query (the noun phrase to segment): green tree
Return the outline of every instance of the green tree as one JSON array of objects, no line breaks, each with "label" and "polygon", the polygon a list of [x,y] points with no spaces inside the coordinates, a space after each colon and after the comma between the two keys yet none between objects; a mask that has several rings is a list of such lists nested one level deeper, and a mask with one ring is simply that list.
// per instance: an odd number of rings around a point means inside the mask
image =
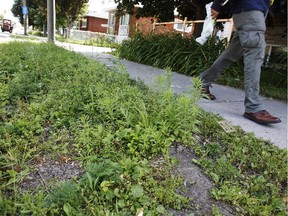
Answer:
[{"label": "green tree", "polygon": [[[56,27],[71,27],[74,22],[82,15],[86,12],[88,0],[80,0],[76,1],[72,0],[58,0],[55,2],[56,12]],[[47,0],[27,0],[28,14],[28,21],[30,25],[35,26],[42,28],[47,22]],[[12,12],[14,16],[19,18],[20,23],[24,23],[22,11],[22,4],[23,6],[22,0],[15,0],[12,8]]]},{"label": "green tree", "polygon": [[[206,17],[205,10],[205,5],[212,1],[210,0],[153,0],[114,0],[117,5],[118,15],[121,15],[127,12],[127,13],[131,14],[135,14],[137,18],[142,17],[151,17],[149,16],[157,17],[161,21],[170,21],[174,19],[174,11],[177,7],[180,17],[186,17],[191,20],[192,19],[202,19]],[[138,10],[134,10],[134,5],[139,3],[140,3],[144,6]]]},{"label": "green tree", "polygon": [[56,6],[56,10],[58,13],[57,17],[59,20],[59,24],[61,23],[62,26],[65,26],[69,28],[67,29],[71,29],[72,26],[75,21],[79,19],[80,16],[84,14],[87,10],[87,4],[89,0],[80,0],[76,1],[72,0],[57,0]]},{"label": "green tree", "polygon": [[[28,21],[29,25],[36,26],[40,26],[42,27],[47,21],[46,20],[47,15],[45,13],[46,4],[44,3],[47,1],[41,0],[27,0],[28,14]],[[22,5],[22,0],[15,0],[11,10],[14,16],[19,18],[20,23],[23,24],[24,22],[23,14],[22,13],[22,9],[23,3]]]},{"label": "green tree", "polygon": [[[184,19],[186,16],[188,20],[205,19],[206,15],[205,5],[213,0],[114,0],[117,5],[117,17],[127,13],[131,15],[135,14],[136,18],[145,17],[153,17],[157,18],[161,22],[170,21],[174,21],[174,12],[176,8],[180,18]],[[202,30],[202,25],[196,25],[194,35],[200,35]],[[140,3],[144,6],[141,8],[137,8],[137,10],[134,9],[134,5],[138,5],[136,4]]]}]

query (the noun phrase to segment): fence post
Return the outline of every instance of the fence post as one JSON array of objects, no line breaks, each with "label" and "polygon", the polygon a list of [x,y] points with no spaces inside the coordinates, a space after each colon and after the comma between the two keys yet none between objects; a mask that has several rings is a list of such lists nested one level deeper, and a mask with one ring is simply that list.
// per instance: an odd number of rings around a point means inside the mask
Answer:
[{"label": "fence post", "polygon": [[191,35],[195,34],[194,33],[195,27],[195,22],[193,20],[191,24],[192,25],[191,28]]},{"label": "fence post", "polygon": [[154,20],[153,24],[152,33],[155,33],[156,20]]},{"label": "fence post", "polygon": [[186,16],[182,25],[182,37],[183,37],[185,33],[185,29],[187,20],[187,18]]},{"label": "fence post", "polygon": [[230,22],[231,22],[228,36],[227,37],[227,46],[230,42],[231,38],[234,26],[234,23],[232,18],[231,17]]}]

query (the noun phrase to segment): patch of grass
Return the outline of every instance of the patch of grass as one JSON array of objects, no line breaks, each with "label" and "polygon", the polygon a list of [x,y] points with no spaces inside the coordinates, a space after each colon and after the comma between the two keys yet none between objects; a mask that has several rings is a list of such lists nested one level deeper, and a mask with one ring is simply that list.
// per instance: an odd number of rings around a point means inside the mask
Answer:
[{"label": "patch of grass", "polygon": [[[176,193],[183,183],[181,177],[173,175],[173,166],[169,157],[169,147],[175,142],[193,147],[199,158],[197,162],[212,179],[217,187],[212,193],[213,197],[236,205],[240,213],[251,215],[280,215],[285,213],[284,202],[282,198],[285,194],[287,178],[287,170],[283,161],[287,161],[287,152],[238,129],[233,134],[227,134],[220,129],[217,123],[218,117],[201,111],[196,104],[201,95],[199,89],[191,93],[191,97],[175,96],[170,88],[171,68],[166,68],[167,76],[159,79],[159,88],[157,92],[152,91],[139,82],[131,80],[123,68],[109,69],[103,65],[74,52],[70,52],[53,44],[12,42],[8,44],[0,44],[0,85],[0,214],[5,215],[15,215],[19,214],[40,215],[132,215],[142,212],[146,215],[165,215],[167,209],[171,208],[179,210],[187,207],[188,199]],[[30,191],[24,190],[22,184],[28,181],[29,174],[35,174],[35,167],[44,160],[46,154],[56,163],[65,163],[66,158],[79,163],[84,170],[84,174],[63,182],[58,181],[57,175],[48,186],[43,182]],[[167,159],[160,167],[154,166],[149,162],[160,157]],[[215,206],[212,211],[216,214],[218,210]],[[200,88],[197,78],[194,83]],[[199,141],[196,137],[200,137],[204,142]],[[52,170],[51,174],[60,175]],[[60,154],[62,160],[57,160]]]},{"label": "patch of grass", "polygon": [[14,39],[18,39],[28,41],[39,41],[39,38],[31,35],[20,35],[12,34],[14,35],[9,36]]},{"label": "patch of grass", "polygon": [[219,118],[209,113],[210,118],[204,118],[201,132],[203,142],[195,146],[196,151],[201,158],[195,162],[202,166],[207,174],[211,177],[217,186],[217,188],[212,190],[212,196],[218,200],[224,200],[236,206],[240,214],[249,215],[285,215],[286,208],[283,201],[285,199],[287,186],[287,152],[270,145],[269,142],[256,138],[251,134],[244,133],[239,127],[235,132],[228,134],[221,130],[217,124],[212,119]]},{"label": "patch of grass", "polygon": [[63,42],[77,44],[83,45],[87,45],[101,47],[106,47],[115,48],[119,46],[117,43],[115,43],[113,39],[111,39],[103,37],[98,37],[93,39],[85,40],[78,40],[69,38],[65,38],[61,36],[58,35],[56,38],[58,41]]},{"label": "patch of grass", "polygon": [[[260,94],[269,98],[271,98],[283,101],[287,101],[287,74],[282,70],[278,70],[271,68],[267,68],[263,67],[262,70],[261,74],[260,87]],[[230,68],[228,72],[226,71],[222,77],[221,75],[217,81],[218,84],[244,89],[243,67],[240,65],[236,66],[236,64],[234,67]]]},{"label": "patch of grass", "polygon": [[[91,214],[114,214],[125,215],[134,214],[139,209],[144,208],[147,215],[159,215],[164,213],[166,208],[170,207],[181,209],[187,202],[185,198],[173,192],[181,183],[168,169],[163,173],[159,172],[159,176],[163,175],[164,181],[157,181],[153,174],[153,168],[148,164],[147,160],[160,155],[167,155],[169,147],[174,141],[190,143],[193,139],[189,133],[197,130],[197,117],[199,110],[196,105],[196,101],[185,97],[176,97],[169,89],[156,93],[143,86],[143,84],[130,80],[127,73],[109,70],[101,64],[69,51],[51,44],[41,44],[13,42],[1,45],[1,63],[6,66],[0,69],[1,86],[5,86],[1,91],[0,149],[1,155],[0,189],[3,193],[3,200],[9,200],[2,211],[17,214],[22,212],[33,213],[42,211],[46,214]],[[49,198],[38,200],[33,207],[33,193],[20,193],[21,185],[30,170],[28,164],[35,163],[38,158],[49,154],[55,160],[60,155],[78,160],[83,166],[87,164],[87,174],[75,182],[66,182],[57,190],[57,182],[51,186],[51,190],[56,187],[51,193],[39,185],[39,196]],[[79,205],[74,205],[75,197],[79,197]],[[96,167],[103,170],[95,173]],[[11,199],[4,194],[12,194]],[[108,159],[101,163],[100,159]],[[166,187],[172,189],[167,192]],[[91,165],[95,170],[90,169]]]},{"label": "patch of grass", "polygon": [[27,33],[32,35],[33,35],[33,36],[44,37],[44,33],[42,31],[36,30],[38,31],[32,31]]}]

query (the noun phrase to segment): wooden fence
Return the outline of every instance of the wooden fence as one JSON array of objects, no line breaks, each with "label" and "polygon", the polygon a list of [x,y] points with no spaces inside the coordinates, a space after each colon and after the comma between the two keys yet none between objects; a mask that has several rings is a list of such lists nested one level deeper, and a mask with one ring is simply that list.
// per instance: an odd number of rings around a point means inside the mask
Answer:
[{"label": "wooden fence", "polygon": [[[157,23],[155,19],[153,23],[153,28],[152,32],[156,32],[155,31],[156,26],[167,25],[182,24],[182,36],[186,35],[185,34],[185,28],[187,24],[191,24],[192,25],[192,29],[190,34],[192,34],[193,35],[195,27],[196,24],[203,23],[206,21],[204,20],[198,20],[188,21],[186,16],[185,19],[183,21],[171,22],[161,22]],[[233,29],[233,19],[229,18],[231,19],[217,19],[216,22],[231,22],[231,24],[228,31],[227,42],[229,42],[231,38]]]}]

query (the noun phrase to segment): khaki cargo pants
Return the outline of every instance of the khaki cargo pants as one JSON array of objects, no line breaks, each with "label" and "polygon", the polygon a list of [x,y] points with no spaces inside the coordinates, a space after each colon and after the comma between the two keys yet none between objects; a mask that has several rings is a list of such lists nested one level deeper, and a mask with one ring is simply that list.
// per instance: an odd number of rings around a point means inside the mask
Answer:
[{"label": "khaki cargo pants", "polygon": [[234,24],[236,31],[228,47],[207,70],[200,74],[204,86],[211,85],[219,75],[233,63],[240,59],[243,55],[244,65],[245,99],[244,101],[245,112],[257,112],[263,109],[259,97],[259,86],[261,70],[261,66],[263,62],[265,53],[265,31],[266,29],[264,12],[259,11],[249,11],[238,14],[234,14],[233,17]]}]

